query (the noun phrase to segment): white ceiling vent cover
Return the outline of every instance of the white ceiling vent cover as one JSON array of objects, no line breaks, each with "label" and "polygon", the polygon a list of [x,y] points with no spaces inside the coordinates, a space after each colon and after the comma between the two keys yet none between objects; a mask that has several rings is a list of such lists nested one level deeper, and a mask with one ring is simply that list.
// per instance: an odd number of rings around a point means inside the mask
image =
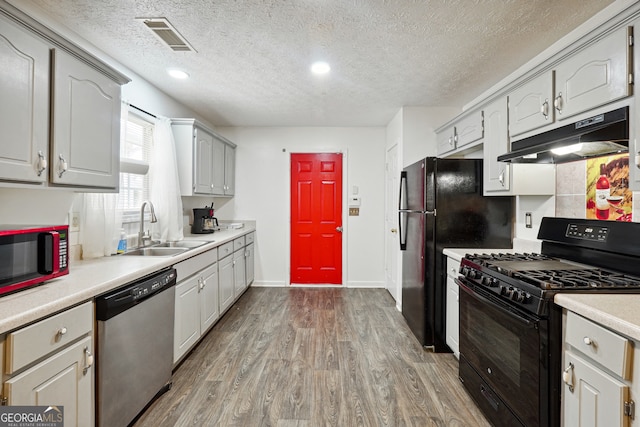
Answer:
[{"label": "white ceiling vent cover", "polygon": [[189,43],[170,23],[166,18],[162,17],[160,18],[135,18],[141,21],[148,28],[160,39],[174,51],[190,51],[197,52]]}]

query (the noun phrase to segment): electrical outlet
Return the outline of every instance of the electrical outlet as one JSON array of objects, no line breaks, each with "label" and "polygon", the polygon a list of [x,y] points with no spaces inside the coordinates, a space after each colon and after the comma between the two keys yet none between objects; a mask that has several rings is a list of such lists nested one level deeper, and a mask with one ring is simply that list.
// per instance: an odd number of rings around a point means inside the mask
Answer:
[{"label": "electrical outlet", "polygon": [[69,231],[71,232],[75,232],[79,231],[80,221],[80,216],[79,212],[71,212],[69,215]]},{"label": "electrical outlet", "polygon": [[349,216],[359,216],[359,208],[355,207],[356,208],[352,207],[353,208],[349,208]]}]

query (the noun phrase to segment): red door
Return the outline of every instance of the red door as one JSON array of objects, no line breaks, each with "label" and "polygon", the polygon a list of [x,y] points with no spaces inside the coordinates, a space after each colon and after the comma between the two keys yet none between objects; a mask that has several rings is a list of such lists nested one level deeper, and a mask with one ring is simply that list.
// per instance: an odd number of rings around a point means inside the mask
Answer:
[{"label": "red door", "polygon": [[342,284],[342,154],[330,153],[318,154],[291,154],[291,284]]}]

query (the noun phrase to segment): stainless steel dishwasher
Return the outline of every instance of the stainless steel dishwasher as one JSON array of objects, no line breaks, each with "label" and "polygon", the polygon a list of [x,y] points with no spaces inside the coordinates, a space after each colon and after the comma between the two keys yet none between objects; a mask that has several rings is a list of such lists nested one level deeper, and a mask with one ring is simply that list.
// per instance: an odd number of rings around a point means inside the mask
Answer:
[{"label": "stainless steel dishwasher", "polygon": [[150,402],[171,387],[175,301],[176,269],[170,268],[133,282],[96,298],[97,340],[96,373],[97,425],[101,427],[116,427],[129,425]]}]

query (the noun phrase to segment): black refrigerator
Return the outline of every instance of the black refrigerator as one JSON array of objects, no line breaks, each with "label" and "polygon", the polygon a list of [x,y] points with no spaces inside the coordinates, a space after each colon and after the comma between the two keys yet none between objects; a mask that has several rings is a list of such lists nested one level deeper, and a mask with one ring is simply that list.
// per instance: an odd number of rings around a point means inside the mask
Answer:
[{"label": "black refrigerator", "polygon": [[500,196],[483,197],[483,182],[482,159],[444,159],[429,157],[405,168],[401,173],[399,205],[399,226],[400,248],[402,252],[402,313],[408,325],[421,344],[438,352],[451,351],[446,344],[446,258],[442,252],[444,248],[512,248],[514,197]]}]

